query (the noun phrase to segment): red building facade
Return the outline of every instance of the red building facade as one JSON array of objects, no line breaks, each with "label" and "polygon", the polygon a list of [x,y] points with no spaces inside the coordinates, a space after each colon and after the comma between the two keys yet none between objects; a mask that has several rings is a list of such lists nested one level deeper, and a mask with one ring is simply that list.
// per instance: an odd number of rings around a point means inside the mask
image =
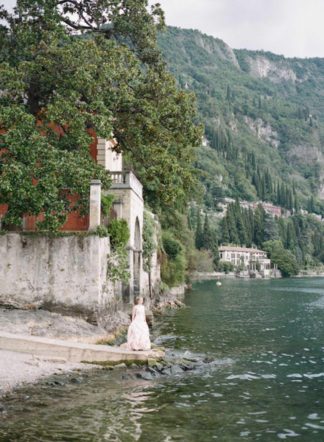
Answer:
[{"label": "red building facade", "polygon": [[[66,222],[64,224],[60,229],[60,231],[87,231],[89,228],[89,215],[81,216],[78,211],[71,211],[67,216]],[[37,223],[43,220],[43,215],[34,216],[27,214],[23,216],[22,223],[22,229],[25,231],[37,231]],[[90,135],[92,136],[93,140],[89,147],[90,154],[93,160],[97,162],[98,150],[98,140],[96,135],[93,130],[89,130]],[[8,209],[8,204],[0,204],[0,220],[6,213]],[[78,197],[77,195],[71,195],[69,198],[71,202],[71,206],[73,207],[77,201]],[[1,149],[0,152],[1,155]]]}]

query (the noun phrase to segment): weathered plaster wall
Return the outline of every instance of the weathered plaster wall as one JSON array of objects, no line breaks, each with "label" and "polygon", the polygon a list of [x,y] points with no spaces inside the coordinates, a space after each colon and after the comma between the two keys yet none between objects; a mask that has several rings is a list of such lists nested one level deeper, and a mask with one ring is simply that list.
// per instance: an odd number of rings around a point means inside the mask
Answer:
[{"label": "weathered plaster wall", "polygon": [[107,256],[110,251],[109,239],[96,236],[72,236],[56,238],[50,238],[43,236],[28,236],[15,233],[8,233],[0,237],[0,304],[21,308],[28,308],[28,306],[58,308],[74,313],[80,312],[94,320],[102,318],[119,307],[120,300],[118,293],[110,282],[106,280],[107,266]]}]

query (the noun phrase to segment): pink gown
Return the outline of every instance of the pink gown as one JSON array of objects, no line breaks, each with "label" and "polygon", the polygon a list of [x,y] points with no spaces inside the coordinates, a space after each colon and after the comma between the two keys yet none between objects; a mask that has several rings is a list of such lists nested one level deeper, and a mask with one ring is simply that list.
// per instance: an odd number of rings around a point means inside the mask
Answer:
[{"label": "pink gown", "polygon": [[149,334],[149,329],[146,320],[145,309],[144,305],[138,305],[134,306],[133,313],[133,319],[128,329],[127,343],[127,347],[131,350],[150,350],[151,346]]}]

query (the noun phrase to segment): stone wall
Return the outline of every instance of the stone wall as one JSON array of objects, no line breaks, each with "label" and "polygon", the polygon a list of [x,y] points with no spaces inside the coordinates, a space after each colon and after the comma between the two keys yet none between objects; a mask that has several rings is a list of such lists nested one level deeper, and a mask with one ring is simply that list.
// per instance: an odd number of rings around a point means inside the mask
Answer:
[{"label": "stone wall", "polygon": [[119,291],[106,279],[107,269],[107,256],[110,252],[109,238],[101,238],[97,236],[72,236],[53,238],[49,238],[45,236],[36,236],[22,235],[18,233],[8,233],[0,237],[0,304],[17,308],[27,308],[40,307],[68,313],[80,314],[95,322],[100,322],[111,313],[117,311],[121,303],[121,297]]}]

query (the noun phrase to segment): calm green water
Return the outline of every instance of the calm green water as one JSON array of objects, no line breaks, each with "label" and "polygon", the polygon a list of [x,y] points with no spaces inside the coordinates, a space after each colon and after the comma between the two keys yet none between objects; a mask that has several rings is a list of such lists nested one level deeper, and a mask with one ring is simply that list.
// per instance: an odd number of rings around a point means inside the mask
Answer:
[{"label": "calm green water", "polygon": [[218,362],[207,366],[197,372],[159,378],[153,381],[131,379],[131,370],[96,372],[90,375],[80,375],[79,384],[68,382],[62,386],[41,385],[22,391],[5,404],[6,412],[0,424],[0,441],[146,441],[162,442],[183,441],[187,442],[214,441],[273,441],[292,438],[302,441],[324,441],[324,278],[275,281],[224,281],[222,288],[217,288],[214,281],[197,283],[185,299],[188,308],[170,313],[154,328],[154,335],[176,354],[189,354],[207,355]]}]

